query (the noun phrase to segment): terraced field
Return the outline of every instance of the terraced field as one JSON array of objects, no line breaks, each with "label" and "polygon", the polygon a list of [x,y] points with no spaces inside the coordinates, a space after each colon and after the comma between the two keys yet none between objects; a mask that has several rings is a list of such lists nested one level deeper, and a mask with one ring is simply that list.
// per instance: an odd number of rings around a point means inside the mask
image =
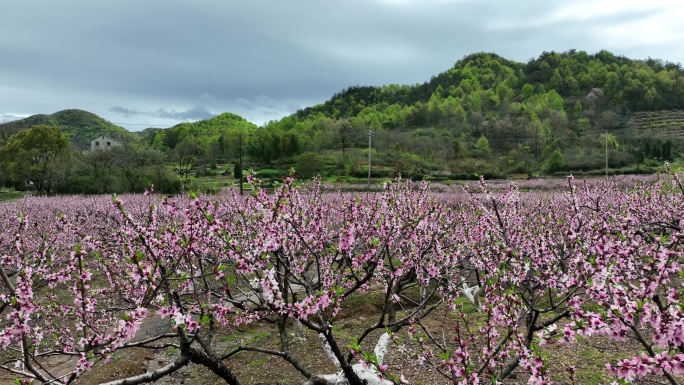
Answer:
[{"label": "terraced field", "polygon": [[684,135],[684,110],[667,110],[665,111],[648,111],[636,112],[632,117],[632,121],[636,128],[653,131],[654,133],[667,134]]}]

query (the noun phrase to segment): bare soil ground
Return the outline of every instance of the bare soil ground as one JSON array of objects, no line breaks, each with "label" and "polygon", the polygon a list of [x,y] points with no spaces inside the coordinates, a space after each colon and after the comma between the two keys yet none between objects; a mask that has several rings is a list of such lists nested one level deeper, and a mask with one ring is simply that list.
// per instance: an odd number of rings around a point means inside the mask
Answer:
[{"label": "bare soil ground", "polygon": [[[589,341],[580,341],[573,345],[555,344],[543,346],[542,350],[555,384],[608,384],[614,379],[605,368],[605,363],[636,355],[641,350],[635,341],[621,343],[605,338],[595,338]],[[289,385],[300,384],[306,379],[288,363],[279,358],[245,351],[225,361],[244,385]],[[121,352],[108,364],[100,365],[80,378],[77,384],[95,384],[137,374],[156,369],[172,361],[177,353],[173,348],[151,351],[143,349],[132,349]],[[380,310],[379,306],[372,302],[373,294],[366,298],[359,296],[349,301],[333,330],[340,344],[345,344],[352,338],[360,335],[364,328],[375,320]],[[434,370],[400,354],[396,345],[391,345],[385,361],[392,373],[402,373],[410,383],[416,385],[449,384],[447,380]],[[279,338],[276,332],[267,326],[254,324],[238,329],[227,329],[218,338],[217,351],[230,350],[235,344],[235,338],[239,338],[249,345],[277,349]],[[329,374],[337,372],[334,366],[327,358],[321,347],[317,336],[313,333],[305,332],[304,340],[292,339],[292,350],[303,363],[315,374]],[[192,385],[209,384],[224,384],[222,380],[206,369],[195,365],[190,365],[156,382],[161,385],[182,384]],[[432,330],[439,330],[443,327],[447,334],[457,319],[452,315],[446,315],[441,308],[425,320],[425,325]],[[523,384],[527,382],[527,375],[518,370],[504,384]],[[562,365],[574,365],[577,370],[574,381],[570,380]],[[382,331],[377,331],[364,346],[370,352]],[[407,344],[411,343],[404,333],[400,333]]]},{"label": "bare soil ground", "polygon": [[[555,384],[607,384],[614,380],[605,367],[605,363],[612,362],[639,354],[640,346],[634,340],[622,343],[605,338],[594,338],[569,345],[555,343],[541,348]],[[109,363],[98,365],[78,379],[77,384],[97,384],[154,370],[171,362],[178,353],[172,348],[153,350],[135,348],[119,351]],[[225,361],[244,385],[289,385],[300,384],[306,379],[288,363],[280,358],[252,352],[242,352]],[[341,345],[348,343],[351,338],[359,336],[366,326],[374,322],[380,314],[379,296],[371,293],[350,297],[332,331]],[[234,347],[237,339],[241,339],[244,344],[278,350],[278,333],[268,325],[254,324],[236,328],[225,328],[217,338],[216,352],[229,351]],[[385,361],[392,373],[403,373],[411,385],[449,384],[448,380],[434,370],[400,354],[396,345],[390,345]],[[336,372],[336,367],[326,357],[315,333],[305,331],[303,339],[291,338],[291,349],[304,364],[315,374],[331,374]],[[183,384],[191,385],[224,384],[222,380],[205,368],[192,364],[154,383],[160,385]],[[442,307],[423,321],[430,330],[445,330],[447,337],[457,318]],[[157,319],[152,319],[144,324],[143,331],[150,332],[167,327],[168,323]],[[528,375],[519,370],[503,383],[508,384],[523,384],[527,382]],[[363,346],[370,352],[382,331],[377,331]],[[563,365],[574,365],[577,371],[573,382],[563,369]],[[0,372],[0,384],[13,384],[8,375]],[[56,360],[50,363],[53,367],[70,366],[70,362]],[[407,345],[412,345],[404,331],[399,334]],[[645,381],[634,384],[652,384],[655,382]]]}]

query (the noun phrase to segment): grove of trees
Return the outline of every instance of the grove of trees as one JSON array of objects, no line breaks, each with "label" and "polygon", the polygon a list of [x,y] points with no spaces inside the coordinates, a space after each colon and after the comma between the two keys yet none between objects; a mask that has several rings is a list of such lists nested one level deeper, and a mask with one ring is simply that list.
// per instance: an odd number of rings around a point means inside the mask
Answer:
[{"label": "grove of trees", "polygon": [[22,182],[31,181],[39,193],[51,193],[54,188],[63,177],[64,170],[61,165],[68,161],[71,155],[69,139],[58,127],[44,125],[39,125],[20,132],[12,136],[0,150],[0,160],[6,173],[14,180]]},{"label": "grove of trees", "polygon": [[[593,363],[625,383],[643,378],[662,383],[681,384],[684,373],[684,290],[681,276],[684,251],[684,185],[673,172],[647,183],[622,188],[609,179],[594,186],[569,179],[566,192],[554,194],[520,193],[514,184],[504,193],[491,193],[483,180],[479,190],[452,194],[432,194],[426,184],[416,185],[399,180],[387,183],[383,192],[370,196],[322,194],[320,185],[298,186],[291,177],[271,195],[252,181],[252,194],[163,198],[148,194],[89,198],[78,197],[32,198],[28,201],[0,205],[0,316],[0,369],[23,383],[71,383],[88,372],[105,366],[116,353],[130,349],[172,349],[174,360],[156,370],[115,380],[109,384],[136,384],[155,381],[191,364],[203,367],[228,384],[243,384],[231,362],[241,354],[252,353],[289,363],[307,384],[401,384],[411,380],[412,371],[391,369],[384,363],[387,355],[403,355],[439,372],[446,383],[506,383],[514,372],[531,384],[547,384],[556,376],[573,377],[574,367],[568,366],[556,373],[547,364],[546,345],[601,338],[635,342],[635,351],[607,362],[595,357]],[[363,325],[353,342],[339,340],[339,326],[352,298],[357,295],[380,298],[376,315],[357,319]],[[305,340],[324,346],[324,355],[338,366],[339,373],[314,373],[291,336],[301,327]],[[229,346],[217,343],[247,324],[279,335],[277,349],[237,337]],[[455,323],[453,327],[423,322],[437,311]],[[164,328],[144,329],[150,319],[167,322]],[[63,363],[57,373],[48,362],[56,359]]]}]

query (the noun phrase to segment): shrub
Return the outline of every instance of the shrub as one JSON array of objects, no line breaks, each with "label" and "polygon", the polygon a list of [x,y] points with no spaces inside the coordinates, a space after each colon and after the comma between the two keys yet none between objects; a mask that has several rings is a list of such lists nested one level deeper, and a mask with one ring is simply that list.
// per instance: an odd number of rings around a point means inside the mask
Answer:
[{"label": "shrub", "polygon": [[320,155],[310,152],[302,154],[298,157],[295,168],[297,172],[301,177],[305,179],[309,179],[314,177],[319,174],[324,170],[326,163],[324,159]]},{"label": "shrub", "polygon": [[279,171],[275,169],[262,169],[260,170],[255,172],[254,176],[258,179],[279,179],[280,176],[285,173]]}]

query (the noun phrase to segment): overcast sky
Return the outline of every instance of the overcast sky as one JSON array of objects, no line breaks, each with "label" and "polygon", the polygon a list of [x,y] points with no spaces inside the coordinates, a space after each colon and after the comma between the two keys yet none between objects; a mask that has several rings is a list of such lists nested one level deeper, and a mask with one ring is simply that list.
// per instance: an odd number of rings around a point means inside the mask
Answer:
[{"label": "overcast sky", "polygon": [[342,89],[352,85],[412,84],[425,82],[468,54],[484,51],[496,53],[508,59],[525,62],[545,51],[585,50],[591,54],[603,49],[635,59],[656,58],[684,64],[684,1],[676,0],[255,0],[20,0],[4,2],[0,15],[0,121],[41,113],[50,114],[63,109],[76,108],[90,111],[134,131],[153,125],[168,126],[181,122],[203,119],[225,112],[234,112],[259,125],[289,115],[298,109],[323,102]]}]

